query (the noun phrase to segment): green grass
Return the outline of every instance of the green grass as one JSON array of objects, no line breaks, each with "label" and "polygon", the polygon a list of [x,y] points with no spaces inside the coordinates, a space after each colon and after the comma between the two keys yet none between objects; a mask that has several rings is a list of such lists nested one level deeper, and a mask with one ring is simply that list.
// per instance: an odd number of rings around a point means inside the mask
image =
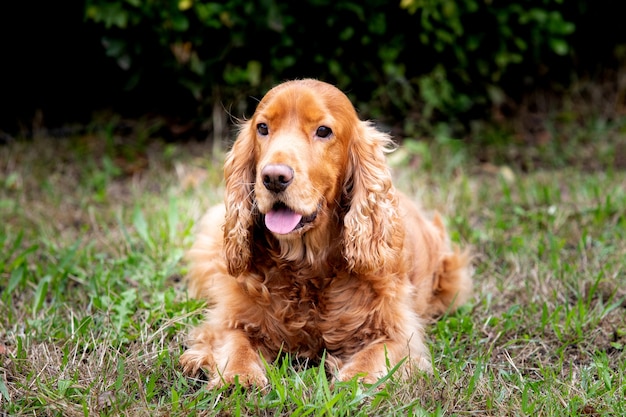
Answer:
[{"label": "green grass", "polygon": [[[183,252],[191,244],[194,222],[209,205],[222,200],[221,157],[210,158],[208,148],[192,144],[165,145],[144,140],[127,157],[122,139],[110,131],[75,138],[23,140],[0,147],[0,415],[59,415],[68,416],[119,415],[296,415],[300,416],[397,415],[401,416],[478,415],[626,415],[626,172],[614,167],[611,150],[626,149],[624,129],[616,125],[607,141],[576,142],[574,149],[544,149],[544,154],[501,143],[482,148],[439,138],[430,148],[411,141],[393,158],[398,186],[430,208],[445,214],[455,241],[472,247],[475,254],[475,295],[468,306],[428,327],[428,341],[436,368],[433,376],[418,375],[407,384],[391,378],[371,387],[352,382],[330,385],[322,368],[286,358],[267,365],[270,387],[265,390],[230,387],[208,392],[203,380],[184,377],[177,363],[187,330],[202,318],[203,302],[188,299],[185,293]],[[476,162],[478,154],[491,156],[487,164]],[[585,154],[577,165],[576,149]],[[138,169],[132,161],[145,161]]]}]

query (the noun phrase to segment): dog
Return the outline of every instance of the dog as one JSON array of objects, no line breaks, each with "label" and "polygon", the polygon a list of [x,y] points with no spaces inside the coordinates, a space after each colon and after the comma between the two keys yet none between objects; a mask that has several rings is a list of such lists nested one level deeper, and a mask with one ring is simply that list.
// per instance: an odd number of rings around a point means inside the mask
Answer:
[{"label": "dog", "polygon": [[472,288],[470,254],[452,246],[441,218],[436,214],[431,218],[394,187],[385,154],[395,146],[389,135],[376,129],[371,122],[360,120],[348,97],[334,86],[311,78],[284,82],[271,89],[259,103],[252,118],[241,123],[239,133],[224,163],[225,203],[210,209],[200,223],[198,235],[188,254],[188,288],[191,295],[208,302],[207,320],[190,333],[188,348],[179,359],[185,373],[193,375],[203,368],[208,373],[210,388],[238,382],[244,386],[267,386],[264,361],[271,362],[284,352],[315,361],[325,355],[325,364],[334,381],[357,379],[370,384],[389,373],[389,368],[401,363],[399,375],[405,379],[415,370],[432,372],[430,356],[424,341],[424,323],[456,309],[468,300]]}]

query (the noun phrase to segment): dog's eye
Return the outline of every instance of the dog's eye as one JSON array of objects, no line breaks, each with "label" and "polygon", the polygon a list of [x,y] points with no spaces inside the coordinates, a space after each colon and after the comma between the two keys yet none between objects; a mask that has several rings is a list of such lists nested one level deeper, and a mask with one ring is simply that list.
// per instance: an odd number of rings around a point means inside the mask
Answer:
[{"label": "dog's eye", "polygon": [[332,133],[332,131],[329,127],[325,126],[320,126],[316,131],[316,135],[317,137],[325,139],[325,138],[329,138]]},{"label": "dog's eye", "polygon": [[257,130],[259,134],[263,136],[267,136],[269,133],[268,126],[264,123],[260,123],[258,124],[257,125]]}]

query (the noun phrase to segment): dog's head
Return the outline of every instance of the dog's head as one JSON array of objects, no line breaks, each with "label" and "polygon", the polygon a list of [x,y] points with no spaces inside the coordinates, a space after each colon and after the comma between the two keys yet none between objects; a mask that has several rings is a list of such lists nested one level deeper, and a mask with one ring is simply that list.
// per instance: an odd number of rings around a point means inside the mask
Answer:
[{"label": "dog's head", "polygon": [[225,163],[226,192],[225,252],[231,274],[237,275],[248,267],[250,260],[250,240],[256,223],[254,216],[261,216],[263,226],[284,245],[300,245],[308,234],[329,234],[334,227],[343,241],[343,252],[350,269],[369,270],[378,267],[385,252],[389,251],[389,241],[393,233],[384,225],[393,223],[396,216],[394,195],[389,172],[385,164],[384,151],[391,142],[388,136],[374,129],[369,123],[360,121],[350,101],[341,91],[327,83],[309,79],[283,83],[269,91],[261,101],[251,119],[243,123],[238,137]]}]

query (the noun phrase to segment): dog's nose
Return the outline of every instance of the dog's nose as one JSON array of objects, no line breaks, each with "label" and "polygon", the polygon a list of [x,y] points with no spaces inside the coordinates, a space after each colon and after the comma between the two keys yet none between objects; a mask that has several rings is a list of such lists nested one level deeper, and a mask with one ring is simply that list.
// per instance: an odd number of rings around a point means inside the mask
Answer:
[{"label": "dog's nose", "polygon": [[288,187],[293,180],[294,176],[294,171],[290,166],[282,164],[270,164],[263,167],[261,174],[263,183],[266,188],[267,189],[274,192],[282,192]]}]

